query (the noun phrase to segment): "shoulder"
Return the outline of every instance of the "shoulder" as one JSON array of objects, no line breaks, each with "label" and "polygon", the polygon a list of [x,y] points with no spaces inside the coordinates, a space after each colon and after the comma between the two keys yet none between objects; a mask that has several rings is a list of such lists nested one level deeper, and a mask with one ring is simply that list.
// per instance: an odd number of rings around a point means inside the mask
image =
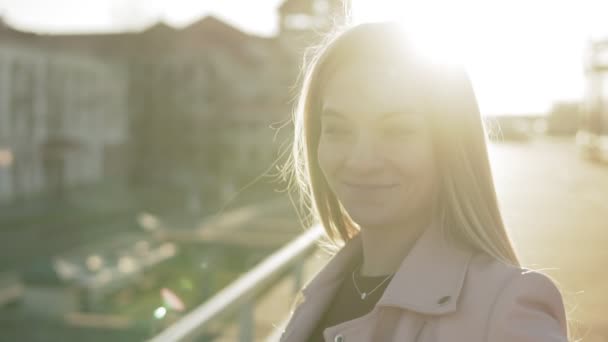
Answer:
[{"label": "shoulder", "polygon": [[474,287],[485,287],[487,295],[487,328],[485,333],[487,341],[567,341],[567,325],[562,296],[554,281],[541,272],[515,266],[507,265],[484,256],[476,256],[471,262],[469,274],[475,284],[470,284]]}]

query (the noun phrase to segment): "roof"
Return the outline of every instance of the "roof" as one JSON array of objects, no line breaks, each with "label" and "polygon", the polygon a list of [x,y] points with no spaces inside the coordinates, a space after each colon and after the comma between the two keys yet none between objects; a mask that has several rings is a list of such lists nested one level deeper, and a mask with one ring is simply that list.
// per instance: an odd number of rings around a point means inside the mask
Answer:
[{"label": "roof", "polygon": [[313,14],[313,0],[286,0],[278,9],[279,13],[283,14],[296,13]]},{"label": "roof", "polygon": [[313,15],[319,8],[316,6],[323,5],[327,5],[327,10],[331,13],[343,8],[351,2],[351,0],[324,0],[326,3],[317,3],[323,0],[285,0],[282,5],[278,8],[278,12],[282,15],[293,14],[304,14]]},{"label": "roof", "polygon": [[166,55],[207,55],[209,50],[223,50],[246,64],[255,62],[256,58],[255,53],[251,53],[252,46],[258,46],[268,49],[277,49],[279,45],[274,38],[268,38],[248,34],[214,16],[208,16],[181,29],[177,29],[162,22],[158,22],[139,32],[130,32],[95,34],[41,34],[19,31],[9,27],[0,22],[0,39],[7,38],[14,42],[47,49],[74,52],[101,57],[112,57],[121,58],[130,57],[153,58]]}]

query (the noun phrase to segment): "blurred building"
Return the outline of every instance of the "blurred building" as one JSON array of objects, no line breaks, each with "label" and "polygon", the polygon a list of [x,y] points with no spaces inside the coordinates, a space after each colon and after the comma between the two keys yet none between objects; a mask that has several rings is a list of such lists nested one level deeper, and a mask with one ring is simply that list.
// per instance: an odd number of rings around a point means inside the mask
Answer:
[{"label": "blurred building", "polygon": [[293,91],[303,48],[344,18],[344,3],[339,0],[288,0],[279,8],[281,32],[276,37],[261,37],[245,33],[214,17],[207,17],[179,30],[160,23],[139,32],[85,35],[48,35],[20,32],[0,24],[0,203],[47,191],[62,191],[78,184],[95,183],[107,178],[124,176],[128,166],[132,181],[167,182],[192,189],[240,185],[262,173],[277,156],[278,143],[270,126],[279,125],[289,119],[294,95]]},{"label": "blurred building", "polygon": [[581,120],[581,109],[580,111],[581,103],[574,101],[572,102],[560,102],[554,103],[547,117],[547,133],[551,135],[574,135],[579,127],[579,123]]},{"label": "blurred building", "polygon": [[588,47],[585,63],[585,67],[586,85],[582,110],[582,117],[577,135],[577,141],[582,148],[585,155],[591,159],[603,161],[608,161],[608,38],[591,42]]},{"label": "blurred building", "polygon": [[103,60],[49,51],[35,46],[24,46],[4,42],[0,51],[0,201],[8,201],[47,191],[60,191],[65,188],[95,182],[111,175],[120,164],[116,157],[127,140],[127,80],[121,66]]},{"label": "blurred building", "polygon": [[283,45],[288,47],[288,51],[299,57],[304,53],[306,48],[316,41],[323,34],[343,25],[347,20],[350,13],[350,0],[285,0],[278,9],[279,15],[279,25],[281,34],[278,37]]}]

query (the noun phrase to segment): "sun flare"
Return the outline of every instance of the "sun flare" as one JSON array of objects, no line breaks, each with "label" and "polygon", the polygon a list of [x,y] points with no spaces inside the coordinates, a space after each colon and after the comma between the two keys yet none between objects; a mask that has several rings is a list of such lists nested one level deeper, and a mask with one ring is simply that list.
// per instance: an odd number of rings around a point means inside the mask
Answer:
[{"label": "sun flare", "polygon": [[444,1],[352,0],[352,18],[355,23],[385,20],[399,21],[413,36],[422,53],[431,58],[449,63],[455,62],[464,64],[473,82],[483,114],[498,114],[545,113],[556,100],[579,100],[583,89],[582,54],[587,31],[582,21],[578,27],[574,9],[556,3],[542,0],[532,3],[516,0],[504,3],[489,2],[480,0]]}]

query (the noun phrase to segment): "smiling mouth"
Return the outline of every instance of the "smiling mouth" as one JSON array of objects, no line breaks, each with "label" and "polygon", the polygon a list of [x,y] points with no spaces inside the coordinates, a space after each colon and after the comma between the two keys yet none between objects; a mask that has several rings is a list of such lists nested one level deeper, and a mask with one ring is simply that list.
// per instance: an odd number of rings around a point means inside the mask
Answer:
[{"label": "smiling mouth", "polygon": [[393,183],[387,184],[363,183],[360,183],[343,181],[342,183],[347,186],[359,189],[386,189],[396,187],[398,184]]}]

